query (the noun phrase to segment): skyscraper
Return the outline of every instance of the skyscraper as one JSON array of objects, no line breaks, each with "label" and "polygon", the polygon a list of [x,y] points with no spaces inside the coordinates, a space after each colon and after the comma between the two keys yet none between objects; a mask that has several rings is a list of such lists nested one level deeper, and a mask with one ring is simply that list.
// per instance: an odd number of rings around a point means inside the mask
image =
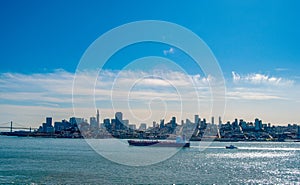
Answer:
[{"label": "skyscraper", "polygon": [[258,131],[262,129],[262,121],[257,118],[255,120],[255,131]]},{"label": "skyscraper", "polygon": [[147,124],[145,123],[141,123],[139,129],[139,130],[144,131],[147,129]]},{"label": "skyscraper", "polygon": [[165,124],[164,126],[164,119],[161,119],[160,122],[160,128],[164,128]]},{"label": "skyscraper", "polygon": [[52,117],[47,117],[46,119],[46,123],[47,127],[51,127],[52,125]]},{"label": "skyscraper", "polygon": [[90,117],[90,127],[93,129],[98,129],[99,127],[99,125],[95,117]]},{"label": "skyscraper", "polygon": [[110,131],[112,126],[111,127],[110,120],[111,119],[106,118],[108,119],[104,119],[103,122],[105,128],[109,131]]},{"label": "skyscraper", "polygon": [[195,124],[199,123],[199,115],[195,115],[194,118],[194,122]]},{"label": "skyscraper", "polygon": [[172,128],[176,128],[176,117],[172,117],[171,124]]},{"label": "skyscraper", "polygon": [[153,128],[156,128],[157,124],[156,125],[156,121],[153,121]]},{"label": "skyscraper", "polygon": [[123,120],[123,116],[122,112],[116,112],[115,115],[115,129],[118,130],[123,129],[124,128],[122,120]]},{"label": "skyscraper", "polygon": [[123,116],[122,112],[116,112],[115,114],[115,118],[121,121],[123,120]]},{"label": "skyscraper", "polygon": [[99,127],[100,121],[100,117],[99,110],[97,108],[97,113],[96,117],[97,121],[96,119],[97,123],[98,127]]}]

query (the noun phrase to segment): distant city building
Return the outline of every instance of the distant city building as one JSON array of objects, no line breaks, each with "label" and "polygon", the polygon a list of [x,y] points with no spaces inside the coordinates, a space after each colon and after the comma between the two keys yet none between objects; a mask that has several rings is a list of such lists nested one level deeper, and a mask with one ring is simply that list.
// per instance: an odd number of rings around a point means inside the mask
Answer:
[{"label": "distant city building", "polygon": [[152,124],[153,128],[155,128],[157,127],[157,125],[156,121],[153,121],[153,126]]},{"label": "distant city building", "polygon": [[60,132],[64,130],[64,127],[62,122],[54,122],[54,128],[55,132]]},{"label": "distant city building", "polygon": [[123,116],[122,112],[116,112],[115,114],[115,118],[121,120],[123,120]]},{"label": "distant city building", "polygon": [[111,128],[112,130],[116,130],[116,119],[111,119]]},{"label": "distant city building", "polygon": [[47,117],[46,120],[46,125],[49,127],[53,126],[52,125],[52,117]]},{"label": "distant city building", "polygon": [[123,129],[128,128],[129,124],[129,120],[122,120],[123,125]]},{"label": "distant city building", "polygon": [[72,117],[69,119],[69,123],[70,122],[72,126],[80,124],[85,122],[84,118],[80,118]]},{"label": "distant city building", "polygon": [[254,122],[255,126],[255,130],[258,131],[262,130],[262,121],[257,118],[255,120],[255,124]]},{"label": "distant city building", "polygon": [[136,130],[136,125],[134,124],[130,124],[129,127],[130,129],[135,130]]},{"label": "distant city building", "polygon": [[141,123],[139,129],[139,130],[144,131],[147,129],[147,124],[145,123]]},{"label": "distant city building", "polygon": [[123,115],[122,112],[116,112],[115,115],[115,128],[116,130],[120,130],[124,128],[123,121],[122,123],[123,119]]},{"label": "distant city building", "polygon": [[67,130],[71,128],[71,125],[68,121],[64,120],[60,121],[62,122],[55,122],[54,125],[54,130],[55,132],[59,132]]},{"label": "distant city building", "polygon": [[161,119],[160,122],[160,127],[161,129],[165,127],[164,123],[164,119]]},{"label": "distant city building", "polygon": [[99,123],[96,118],[97,117],[90,117],[90,125],[91,129],[98,129],[99,127]]},{"label": "distant city building", "polygon": [[248,128],[248,126],[246,122],[242,119],[240,119],[239,124],[239,125],[242,129],[243,130],[247,130]]},{"label": "distant city building", "polygon": [[193,123],[188,119],[186,119],[185,124],[188,125],[192,125]]},{"label": "distant city building", "polygon": [[176,123],[176,117],[172,117],[171,122],[171,124],[172,128],[176,128],[177,124]]},{"label": "distant city building", "polygon": [[194,118],[194,123],[197,124],[199,123],[199,115],[195,115]]},{"label": "distant city building", "polygon": [[214,125],[214,116],[212,116],[211,120],[211,124]]},{"label": "distant city building", "polygon": [[46,133],[50,133],[54,132],[54,127],[52,125],[52,117],[46,117],[46,123],[44,123],[42,124],[42,128],[40,128],[42,132]]},{"label": "distant city building", "polygon": [[100,120],[100,116],[98,108],[97,111],[96,118],[97,120],[96,121],[99,128]]},{"label": "distant city building", "polygon": [[104,119],[103,122],[104,128],[109,131],[112,129],[111,126],[110,119],[106,118],[108,119]]}]

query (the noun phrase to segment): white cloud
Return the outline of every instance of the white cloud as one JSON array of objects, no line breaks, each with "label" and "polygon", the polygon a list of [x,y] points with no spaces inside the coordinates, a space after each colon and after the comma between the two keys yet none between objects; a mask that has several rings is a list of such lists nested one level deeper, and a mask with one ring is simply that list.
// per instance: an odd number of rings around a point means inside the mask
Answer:
[{"label": "white cloud", "polygon": [[171,47],[171,48],[168,49],[170,50],[163,50],[164,55],[174,54],[175,50],[175,49]]},{"label": "white cloud", "polygon": [[232,72],[232,78],[234,83],[241,83],[257,85],[263,85],[282,86],[290,86],[294,84],[294,81],[280,77],[276,77],[258,73],[253,73],[244,75],[240,75],[237,73],[233,71]]},{"label": "white cloud", "polygon": [[[120,109],[126,110],[124,102],[130,102],[130,103],[150,101],[154,99],[161,99],[169,104],[169,110],[173,107],[181,105],[181,101],[185,101],[184,105],[187,112],[195,111],[197,107],[190,105],[195,103],[199,100],[206,102],[210,101],[209,83],[213,77],[202,77],[199,75],[187,75],[177,71],[165,71],[164,73],[153,71],[148,72],[142,71],[122,71],[102,70],[99,74],[95,71],[90,71],[78,72],[75,77],[74,73],[58,70],[52,73],[38,74],[4,73],[0,74],[0,100],[2,103],[1,110],[1,114],[13,117],[36,120],[33,115],[36,114],[36,117],[40,117],[40,113],[44,116],[48,116],[47,111],[54,115],[64,115],[66,111],[68,115],[72,115],[72,92],[74,77],[78,79],[77,88],[73,90],[76,94],[76,102],[82,109],[82,116],[89,116],[94,107],[90,106],[92,104],[86,104],[87,100],[95,100],[101,108],[111,110],[111,99],[117,103],[113,106],[123,103]],[[19,112],[16,111],[23,110]]]},{"label": "white cloud", "polygon": [[240,80],[241,78],[239,74],[233,71],[232,72],[233,81],[236,82]]},{"label": "white cloud", "polygon": [[239,100],[284,100],[286,99],[277,95],[272,95],[271,93],[261,92],[254,92],[249,89],[250,90],[243,91],[239,90],[227,92],[227,97],[228,99]]},{"label": "white cloud", "polygon": [[[94,106],[86,103],[87,100],[96,101],[96,106],[101,108],[101,115],[104,117],[112,117],[114,111],[122,111],[126,117],[136,123],[140,123],[134,120],[134,116],[130,116],[131,111],[147,117],[147,113],[158,111],[157,116],[160,111],[155,109],[160,108],[163,110],[166,102],[166,108],[169,112],[165,115],[172,116],[172,115],[179,116],[182,110],[188,116],[182,115],[183,119],[194,114],[199,113],[203,117],[209,117],[211,110],[211,98],[210,85],[218,85],[219,82],[211,75],[204,77],[198,74],[192,75],[187,75],[181,72],[175,71],[132,71],[128,70],[122,71],[102,70],[98,75],[97,71],[86,71],[77,73],[76,78],[81,79],[77,85],[81,87],[74,90],[77,93],[76,100],[80,106],[76,116],[87,118],[94,115]],[[40,74],[0,73],[0,100],[1,104],[0,108],[1,118],[8,121],[13,118],[29,122],[33,121],[40,124],[46,116],[52,116],[56,119],[63,119],[73,115],[72,100],[72,92],[73,82],[75,74],[61,70],[57,70],[52,73]],[[248,103],[241,105],[243,101],[255,103],[264,101],[273,102],[292,102],[299,104],[299,87],[292,81],[287,79],[255,73],[246,75],[241,75],[233,71],[232,73],[234,83],[232,87],[228,88],[227,99],[229,103],[238,102],[239,106],[232,106],[240,111],[248,109]],[[158,100],[164,102],[154,104],[155,110],[150,111],[149,104],[153,100]],[[201,113],[195,104],[200,101]],[[272,110],[269,108],[267,114],[272,114]],[[160,118],[151,117],[151,119],[159,120]],[[280,107],[281,103],[272,105]],[[115,110],[113,110],[112,101],[114,106]],[[129,110],[128,105],[133,109]]]}]

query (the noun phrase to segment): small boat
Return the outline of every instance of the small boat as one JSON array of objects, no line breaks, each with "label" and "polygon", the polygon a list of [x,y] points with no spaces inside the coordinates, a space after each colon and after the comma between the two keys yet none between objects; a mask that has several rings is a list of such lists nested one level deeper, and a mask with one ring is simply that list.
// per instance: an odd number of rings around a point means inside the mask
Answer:
[{"label": "small boat", "polygon": [[228,145],[230,146],[225,146],[226,149],[239,149],[237,147],[233,145]]},{"label": "small boat", "polygon": [[129,145],[134,146],[143,146],[160,147],[190,147],[190,143],[188,142],[182,142],[178,143],[180,142],[165,141],[161,141],[155,140],[156,141],[150,140],[143,140],[139,141],[135,140],[128,140]]}]

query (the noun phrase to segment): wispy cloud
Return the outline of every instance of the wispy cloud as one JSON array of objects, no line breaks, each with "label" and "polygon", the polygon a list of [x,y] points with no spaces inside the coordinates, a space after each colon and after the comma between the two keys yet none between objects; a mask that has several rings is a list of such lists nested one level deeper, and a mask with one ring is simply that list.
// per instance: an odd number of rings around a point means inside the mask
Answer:
[{"label": "wispy cloud", "polygon": [[289,69],[287,68],[275,68],[275,71],[281,72],[282,71],[289,71]]},{"label": "wispy cloud", "polygon": [[263,85],[282,86],[290,86],[294,84],[294,81],[280,77],[276,77],[258,73],[254,73],[243,75],[241,75],[236,72],[232,71],[232,78],[234,83],[241,83],[257,85]]},{"label": "wispy cloud", "polygon": [[277,93],[271,92],[266,90],[249,88],[232,88],[234,89],[230,89],[227,93],[227,97],[228,99],[237,100],[287,100],[287,98],[286,98],[281,95]]},{"label": "wispy cloud", "polygon": [[175,50],[175,49],[171,47],[172,48],[170,48],[167,50],[163,50],[164,55],[174,54]]},{"label": "wispy cloud", "polygon": [[[218,82],[213,75],[203,76],[197,74],[193,75],[189,75],[176,71],[140,71],[126,70],[122,71],[102,70],[98,75],[98,71],[83,71],[76,74],[61,70],[58,70],[51,73],[28,74],[14,73],[4,73],[0,74],[0,86],[1,118],[5,120],[16,119],[33,121],[40,124],[43,121],[45,116],[55,116],[55,119],[63,119],[73,115],[73,101],[72,92],[76,92],[76,101],[79,106],[76,116],[88,118],[94,114],[94,105],[101,108],[101,113],[104,118],[106,116],[111,117],[114,111],[123,111],[126,116],[135,123],[140,123],[134,120],[135,116],[130,117],[131,112],[148,117],[149,112],[154,115],[160,115],[167,109],[169,112],[165,115],[172,116],[172,115],[180,116],[182,111],[185,112],[184,119],[187,117],[192,118],[193,114],[200,113],[203,117],[207,117],[210,113],[212,93],[210,89],[211,85],[218,85]],[[269,103],[286,101],[299,103],[299,88],[293,81],[279,77],[274,77],[257,73],[242,75],[232,71],[232,79],[234,83],[227,89],[226,97],[228,102],[251,102],[253,106],[256,102],[260,102],[265,101]],[[73,90],[73,82],[75,78],[79,80],[77,86]],[[239,111],[247,108],[248,104],[238,106]],[[201,112],[197,112],[199,107],[193,105],[200,101]],[[86,104],[87,100],[95,101],[95,104]],[[162,118],[153,116],[151,119],[156,120]]]},{"label": "wispy cloud", "polygon": [[[2,104],[1,113],[8,116],[12,114],[13,106],[17,111],[27,107],[29,109],[22,111],[23,117],[31,111],[36,107],[37,111],[30,112],[30,115],[37,114],[47,115],[48,110],[57,115],[72,115],[72,92],[76,92],[76,101],[84,111],[93,112],[93,107],[86,103],[87,99],[93,99],[100,104],[102,108],[106,108],[111,110],[111,99],[117,103],[128,102],[132,103],[139,102],[148,102],[157,99],[161,100],[170,104],[168,109],[181,105],[181,101],[192,104],[199,100],[204,101],[210,100],[209,84],[213,77],[203,77],[199,75],[189,75],[176,71],[166,71],[163,73],[156,71],[144,72],[146,71],[134,71],[126,70],[122,71],[102,70],[98,75],[97,71],[83,71],[76,74],[61,70],[58,70],[51,73],[28,74],[14,73],[4,73],[0,74],[0,101]],[[75,78],[79,79],[77,86],[73,90],[73,82]],[[81,116],[91,116],[89,113]],[[188,109],[191,109],[187,106],[183,108]],[[148,111],[148,107],[143,107]],[[16,115],[11,117],[18,117]]]}]

